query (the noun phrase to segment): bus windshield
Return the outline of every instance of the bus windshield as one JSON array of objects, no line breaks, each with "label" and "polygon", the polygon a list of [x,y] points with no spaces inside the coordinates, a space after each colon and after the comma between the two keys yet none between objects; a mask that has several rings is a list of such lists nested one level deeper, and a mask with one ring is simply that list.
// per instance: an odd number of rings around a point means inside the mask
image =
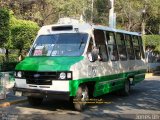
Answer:
[{"label": "bus windshield", "polygon": [[88,34],[84,33],[61,33],[61,34],[43,35],[39,36],[35,42],[32,48],[31,49],[29,56],[78,56],[82,55],[83,52],[88,38]]}]

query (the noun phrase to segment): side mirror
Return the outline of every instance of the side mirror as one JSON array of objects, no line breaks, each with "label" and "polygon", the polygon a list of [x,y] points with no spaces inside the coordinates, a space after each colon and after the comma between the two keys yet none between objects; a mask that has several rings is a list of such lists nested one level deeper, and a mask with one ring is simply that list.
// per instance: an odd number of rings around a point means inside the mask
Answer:
[{"label": "side mirror", "polygon": [[99,49],[98,49],[95,47],[94,47],[91,52],[87,53],[89,54],[87,55],[90,62],[94,62],[98,59]]},{"label": "side mirror", "polygon": [[88,58],[90,62],[92,62],[96,61],[93,54],[91,53],[93,52],[89,52],[87,55]]}]

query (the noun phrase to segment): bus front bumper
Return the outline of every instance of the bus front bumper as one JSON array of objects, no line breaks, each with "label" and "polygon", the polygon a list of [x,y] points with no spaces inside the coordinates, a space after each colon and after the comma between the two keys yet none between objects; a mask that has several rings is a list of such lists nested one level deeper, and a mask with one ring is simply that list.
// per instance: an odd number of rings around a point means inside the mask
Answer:
[{"label": "bus front bumper", "polygon": [[70,98],[70,92],[66,91],[54,91],[42,90],[32,89],[20,88],[14,87],[13,90],[15,95],[18,96],[30,96],[42,98],[56,99],[63,100],[69,100]]}]

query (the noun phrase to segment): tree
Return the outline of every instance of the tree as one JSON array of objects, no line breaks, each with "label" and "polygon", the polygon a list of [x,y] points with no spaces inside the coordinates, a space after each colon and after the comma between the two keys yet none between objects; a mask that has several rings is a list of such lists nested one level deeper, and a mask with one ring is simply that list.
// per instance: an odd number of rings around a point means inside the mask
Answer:
[{"label": "tree", "polygon": [[6,48],[6,53],[5,57],[6,55],[6,60],[8,60],[8,46],[10,34],[10,29],[9,22],[10,16],[9,18],[9,13],[8,9],[5,8],[1,8],[0,11],[0,47],[5,48]]},{"label": "tree", "polygon": [[0,9],[0,47],[4,47],[5,43],[8,41],[9,37],[9,11],[6,9]]},{"label": "tree", "polygon": [[148,16],[147,15],[146,22],[146,34],[156,34],[160,33],[160,2],[159,0],[155,0],[149,1],[151,0],[146,0],[146,12]]},{"label": "tree", "polygon": [[123,0],[116,0],[115,5],[115,11],[117,14],[117,24],[119,28],[122,28],[126,30],[133,31],[137,31],[141,32],[142,31],[141,24],[143,28],[144,27],[146,34],[158,34],[159,30],[160,20],[160,1],[158,0]]},{"label": "tree", "polygon": [[[56,0],[4,0],[0,2],[0,6],[5,6],[14,11],[16,18],[21,19],[30,20],[38,23],[39,27],[48,24],[52,24],[56,22],[61,17],[75,17],[79,19],[82,14],[86,17],[83,18],[89,22],[91,21],[92,7],[92,1],[94,1],[93,10],[93,23],[98,24],[107,25],[109,16],[108,1],[110,0]],[[160,0],[115,0],[115,10],[117,18],[117,28],[126,30],[130,31],[134,31],[138,32],[145,31],[146,34],[159,34],[160,32]]]},{"label": "tree", "polygon": [[21,57],[25,56],[22,54],[22,50],[26,50],[30,48],[39,28],[37,24],[37,23],[30,21],[25,20],[21,20],[17,19],[12,15],[10,22],[11,32],[11,41],[14,49],[18,49],[19,51],[19,56],[23,56]]},{"label": "tree", "polygon": [[109,22],[108,23],[109,19],[109,10],[111,6],[110,5],[109,0],[94,0],[94,13],[93,11],[94,15],[94,19],[93,22],[97,24],[98,23],[99,24],[106,25],[107,26]]},{"label": "tree", "polygon": [[146,48],[151,48],[154,50],[152,51],[159,52],[160,54],[160,36],[158,35],[146,35],[144,36],[143,37],[143,38]]}]

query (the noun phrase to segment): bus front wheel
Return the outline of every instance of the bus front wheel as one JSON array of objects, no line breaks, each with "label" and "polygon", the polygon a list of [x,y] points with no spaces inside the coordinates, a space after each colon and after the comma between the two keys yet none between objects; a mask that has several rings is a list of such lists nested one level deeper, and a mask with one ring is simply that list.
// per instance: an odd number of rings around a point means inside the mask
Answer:
[{"label": "bus front wheel", "polygon": [[87,101],[89,97],[88,91],[88,87],[85,85],[80,85],[78,88],[76,95],[74,98],[73,102],[74,104],[74,108],[79,111],[83,111],[86,105]]},{"label": "bus front wheel", "polygon": [[43,100],[43,98],[30,97],[27,97],[29,104],[33,106],[37,106],[41,104]]}]

